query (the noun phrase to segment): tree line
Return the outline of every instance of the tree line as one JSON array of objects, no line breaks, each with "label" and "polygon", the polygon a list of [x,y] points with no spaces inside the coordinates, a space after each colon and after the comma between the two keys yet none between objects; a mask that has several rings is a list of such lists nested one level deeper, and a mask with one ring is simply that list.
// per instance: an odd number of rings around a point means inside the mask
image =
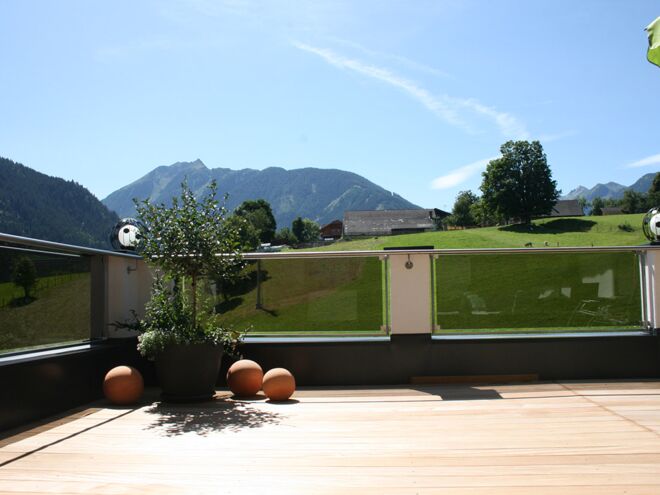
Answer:
[{"label": "tree line", "polygon": [[284,227],[278,230],[275,218],[270,204],[263,199],[246,200],[237,207],[228,221],[240,231],[242,244],[246,250],[256,250],[261,243],[282,244],[292,246],[317,241],[320,235],[320,226],[310,219],[299,217],[293,220],[291,227]]},{"label": "tree line", "polygon": [[[459,192],[454,203],[451,215],[442,220],[443,227],[481,227],[514,223],[529,224],[533,218],[549,215],[557,201],[560,193],[547,162],[547,158],[539,141],[509,141],[500,146],[501,157],[490,161],[482,175],[481,197],[469,190]],[[660,173],[657,173],[647,194],[627,189],[621,199],[596,198],[589,203],[584,197],[577,198],[582,210],[589,209],[591,215],[602,215],[604,207],[620,207],[623,213],[636,213],[647,212],[650,208],[660,205]]]},{"label": "tree line", "polygon": [[624,191],[623,197],[619,199],[595,197],[590,203],[583,197],[578,198],[581,208],[590,210],[590,215],[598,216],[603,214],[603,208],[610,207],[620,208],[623,213],[643,213],[652,208],[660,205],[660,171],[655,176],[653,181],[649,189],[646,193],[633,191],[629,189]]}]

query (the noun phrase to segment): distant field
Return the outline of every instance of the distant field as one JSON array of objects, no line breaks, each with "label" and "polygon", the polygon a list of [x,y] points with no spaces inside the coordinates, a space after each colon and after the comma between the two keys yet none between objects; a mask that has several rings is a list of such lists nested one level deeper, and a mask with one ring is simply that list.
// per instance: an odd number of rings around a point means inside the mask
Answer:
[{"label": "distant field", "polygon": [[440,256],[435,263],[437,332],[442,333],[522,333],[567,332],[639,329],[641,319],[639,272],[637,257],[633,253],[553,254],[496,255],[475,255]]},{"label": "distant field", "polygon": [[[35,290],[37,294],[41,292],[83,276],[87,274],[82,274],[70,273],[70,274],[46,276],[38,278],[36,283]],[[4,282],[0,284],[0,308],[7,306],[14,300],[18,298],[22,298],[25,295],[23,289],[12,282]]]},{"label": "distant field", "polygon": [[[90,275],[86,273],[52,277],[44,277],[40,282],[35,300],[23,306],[15,307],[8,305],[0,309],[0,353],[37,347],[58,343],[79,342],[90,337]],[[2,284],[6,293],[10,284]]]},{"label": "distant field", "polygon": [[[320,248],[314,248],[309,250],[380,250],[386,247],[394,247],[428,245],[437,248],[498,248],[523,247],[529,242],[535,247],[543,247],[545,242],[554,247],[581,246],[592,246],[635,245],[647,243],[641,229],[643,214],[631,214],[594,217],[560,218],[534,220],[532,229],[517,225],[506,227],[494,227],[400,235],[342,241]],[[620,229],[618,225],[627,225],[633,228],[631,232]]]},{"label": "distant field", "polygon": [[257,263],[247,267],[246,274],[252,281],[224,302],[223,297],[218,298],[219,304],[217,309],[223,312],[223,321],[240,329],[251,327],[251,334],[265,334],[282,333],[290,335],[314,333],[329,334],[382,334],[381,326],[384,322],[384,310],[382,284],[382,263],[376,258],[336,258],[330,259],[296,260],[265,260],[261,262],[261,297],[259,298],[256,280]]}]

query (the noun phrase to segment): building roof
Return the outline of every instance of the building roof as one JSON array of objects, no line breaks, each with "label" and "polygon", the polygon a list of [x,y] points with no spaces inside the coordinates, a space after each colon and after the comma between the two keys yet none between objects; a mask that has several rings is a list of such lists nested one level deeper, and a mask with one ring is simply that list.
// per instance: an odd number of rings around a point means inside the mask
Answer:
[{"label": "building roof", "polygon": [[552,212],[548,217],[555,217],[578,216],[584,216],[584,212],[578,201],[579,200],[558,200],[555,205]]},{"label": "building roof", "polygon": [[342,236],[343,232],[343,222],[336,219],[320,228],[320,232],[322,237],[329,237],[338,238]]},{"label": "building roof", "polygon": [[603,215],[613,215],[622,214],[623,212],[622,208],[620,207],[602,207],[601,210]]},{"label": "building roof", "polygon": [[321,229],[324,229],[330,227],[340,226],[343,224],[341,220],[336,219],[332,221],[321,227]]},{"label": "building roof", "polygon": [[439,210],[431,209],[416,209],[412,210],[382,210],[360,211],[346,211],[344,214],[344,234],[349,236],[352,235],[387,235],[391,234],[393,230],[431,230],[435,228],[435,224],[434,220],[438,215]]}]

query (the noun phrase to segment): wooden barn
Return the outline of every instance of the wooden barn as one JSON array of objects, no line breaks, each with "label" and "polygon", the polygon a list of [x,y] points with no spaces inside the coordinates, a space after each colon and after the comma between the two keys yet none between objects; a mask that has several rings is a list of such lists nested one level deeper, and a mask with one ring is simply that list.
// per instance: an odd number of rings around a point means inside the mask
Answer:
[{"label": "wooden barn", "polygon": [[438,209],[415,209],[413,210],[383,210],[361,211],[346,211],[344,215],[344,237],[392,235],[423,232],[436,230],[440,220],[450,214]]}]

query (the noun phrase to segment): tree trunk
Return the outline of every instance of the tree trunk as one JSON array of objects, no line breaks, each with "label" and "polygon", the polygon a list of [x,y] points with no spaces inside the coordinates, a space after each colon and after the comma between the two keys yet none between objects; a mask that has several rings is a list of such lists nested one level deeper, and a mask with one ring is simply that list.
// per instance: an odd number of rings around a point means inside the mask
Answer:
[{"label": "tree trunk", "polygon": [[196,293],[197,279],[196,275],[192,275],[191,278],[192,303],[192,314],[193,324],[196,330],[197,324],[197,295]]}]

